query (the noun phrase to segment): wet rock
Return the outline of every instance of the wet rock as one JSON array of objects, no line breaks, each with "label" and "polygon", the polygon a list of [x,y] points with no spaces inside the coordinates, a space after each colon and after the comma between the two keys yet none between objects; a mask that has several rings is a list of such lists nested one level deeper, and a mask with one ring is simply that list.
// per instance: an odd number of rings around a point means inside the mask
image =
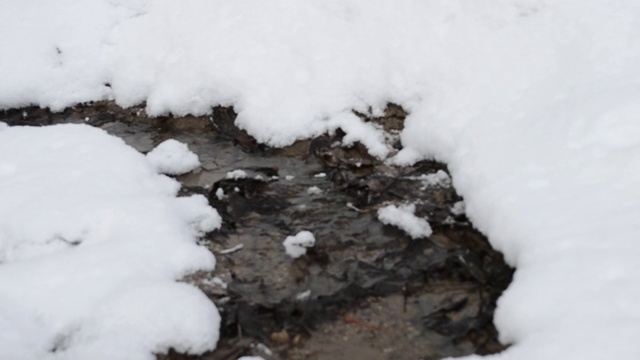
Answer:
[{"label": "wet rock", "polygon": [[4,122],[11,126],[43,126],[52,124],[52,118],[50,112],[45,109],[43,109],[36,107],[26,107],[28,108],[2,110],[1,113],[0,121]]}]

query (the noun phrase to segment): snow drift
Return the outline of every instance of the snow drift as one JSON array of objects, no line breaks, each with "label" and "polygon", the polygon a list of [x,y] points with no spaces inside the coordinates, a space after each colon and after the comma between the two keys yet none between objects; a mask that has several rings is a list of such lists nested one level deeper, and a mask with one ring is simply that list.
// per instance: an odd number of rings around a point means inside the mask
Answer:
[{"label": "snow drift", "polygon": [[176,198],[179,182],[157,173],[155,167],[142,154],[101,130],[82,125],[58,125],[44,128],[14,127],[0,129],[0,277],[0,358],[7,359],[105,359],[124,358],[153,359],[152,352],[165,352],[171,347],[183,352],[200,353],[214,348],[218,338],[219,316],[215,307],[197,287],[175,282],[188,273],[214,267],[215,259],[207,249],[196,245],[196,237],[220,227],[221,219],[203,196]]}]

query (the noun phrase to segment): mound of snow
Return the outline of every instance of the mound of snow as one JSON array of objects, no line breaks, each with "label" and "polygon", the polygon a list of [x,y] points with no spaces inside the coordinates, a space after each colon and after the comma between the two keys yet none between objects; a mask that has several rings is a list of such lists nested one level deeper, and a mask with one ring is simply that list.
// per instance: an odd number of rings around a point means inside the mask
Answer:
[{"label": "mound of snow", "polygon": [[196,244],[196,237],[219,227],[222,219],[203,196],[176,198],[180,183],[158,173],[148,158],[102,130],[83,125],[58,125],[47,127],[9,127],[0,131],[0,266],[0,359],[37,359],[58,358],[81,359],[150,359],[152,353],[164,352],[171,348],[195,354],[213,349],[217,342],[220,317],[214,305],[197,288],[176,281],[188,273],[215,268],[215,259],[210,252]]},{"label": "mound of snow", "polygon": [[155,166],[159,173],[173,175],[180,175],[192,171],[201,165],[197,155],[189,150],[188,146],[185,144],[173,139],[168,139],[157,146],[147,154],[147,158],[152,165]]}]

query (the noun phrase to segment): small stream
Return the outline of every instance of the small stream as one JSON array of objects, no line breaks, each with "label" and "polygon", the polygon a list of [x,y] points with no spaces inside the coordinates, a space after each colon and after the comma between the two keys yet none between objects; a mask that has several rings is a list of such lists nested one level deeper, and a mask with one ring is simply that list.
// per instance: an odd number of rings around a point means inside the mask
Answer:
[{"label": "small stream", "polygon": [[[182,195],[197,193],[205,195],[223,218],[223,228],[201,240],[216,256],[218,263],[215,271],[192,274],[185,280],[199,287],[216,303],[222,315],[221,339],[216,351],[196,357],[177,354],[159,355],[160,359],[235,359],[244,355],[259,355],[266,359],[432,359],[476,353],[487,354],[503,350],[492,321],[496,300],[511,281],[513,272],[460,210],[461,198],[446,179],[446,165],[425,160],[409,167],[389,166],[370,156],[362,145],[341,146],[341,132],[301,141],[282,149],[271,149],[256,143],[252,137],[233,125],[235,114],[231,108],[214,108],[211,116],[174,118],[148,118],[141,106],[123,110],[109,101],[76,106],[58,114],[37,108],[25,108],[0,112],[0,120],[11,125],[43,126],[59,123],[84,123],[104,129],[144,153],[169,137],[184,142],[200,157],[202,167],[177,179],[183,184]],[[413,240],[402,231],[377,220],[377,210],[384,205],[415,202],[417,216],[427,217],[434,232],[428,239]],[[303,230],[312,231],[317,244],[302,257],[293,259],[285,255],[282,240]],[[362,117],[396,133],[401,129],[405,114],[401,108],[390,105],[385,116],[377,118]],[[249,177],[227,180],[226,173],[238,169],[244,170]]]}]

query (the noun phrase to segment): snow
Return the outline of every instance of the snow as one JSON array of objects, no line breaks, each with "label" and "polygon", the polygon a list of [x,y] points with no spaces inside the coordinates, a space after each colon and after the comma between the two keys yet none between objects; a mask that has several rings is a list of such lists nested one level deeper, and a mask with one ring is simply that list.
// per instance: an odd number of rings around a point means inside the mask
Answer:
[{"label": "snow", "polygon": [[209,279],[206,279],[201,282],[205,285],[215,287],[219,287],[224,289],[228,289],[228,284],[218,276]]},{"label": "snow", "polygon": [[322,189],[316,186],[312,186],[307,189],[307,193],[310,195],[318,195],[322,194]]},{"label": "snow", "polygon": [[439,170],[435,173],[431,174],[424,174],[416,178],[416,180],[421,180],[423,187],[420,189],[424,190],[429,187],[447,187],[451,186],[452,181],[450,177],[444,170]]},{"label": "snow", "polygon": [[311,290],[306,290],[306,291],[299,293],[296,296],[296,301],[300,301],[301,302],[305,301],[309,299],[311,295]]},{"label": "snow", "polygon": [[243,244],[239,244],[229,248],[225,249],[220,251],[220,254],[227,255],[225,254],[230,254],[241,250],[245,247],[244,246]]},{"label": "snow", "polygon": [[432,230],[429,224],[425,219],[415,216],[415,204],[403,204],[398,207],[394,205],[388,205],[379,209],[377,213],[378,219],[383,223],[387,225],[392,225],[397,227],[404,231],[414,239],[428,237],[432,234]]},{"label": "snow", "polygon": [[248,175],[244,170],[238,169],[226,173],[226,179],[232,179],[236,180],[246,178]]},{"label": "snow", "polygon": [[[341,127],[346,142],[361,141],[377,156],[404,166],[431,157],[447,163],[455,187],[464,198],[467,216],[516,269],[515,279],[499,301],[495,320],[502,340],[514,345],[493,358],[527,360],[555,358],[635,360],[640,357],[640,344],[632,340],[640,334],[640,310],[635,305],[640,294],[640,270],[636,264],[640,253],[640,186],[640,37],[640,2],[617,0],[499,0],[313,1],[275,0],[266,5],[258,1],[172,0],[103,1],[32,1],[6,0],[0,13],[0,46],[12,55],[0,57],[0,109],[34,104],[59,110],[81,101],[111,99],[124,106],[146,102],[147,114],[205,114],[216,104],[233,105],[238,114],[237,124],[263,143],[280,146]],[[45,336],[19,337],[13,349],[39,349],[50,345],[54,330],[39,325],[33,300],[2,300],[4,310],[0,319],[33,318],[18,325],[22,331]],[[404,149],[394,156],[381,130],[353,115],[352,110],[377,116],[388,102],[398,103],[410,113],[400,135]],[[35,225],[9,234],[3,229],[1,244],[44,237],[57,221],[45,224],[45,214],[67,225],[73,199],[59,198],[56,207],[33,210]],[[4,259],[28,259],[66,251],[68,243],[58,240],[48,244],[28,242],[2,254]],[[36,201],[44,195],[37,187],[0,189]],[[6,160],[11,153],[0,152],[2,182],[19,168]],[[68,225],[63,238],[72,242],[85,234],[79,228]],[[52,316],[68,325],[79,316],[56,310]],[[58,165],[73,180],[76,161]],[[24,156],[38,144],[29,139]],[[23,286],[20,293],[45,291]],[[77,211],[76,217],[91,216],[90,211]],[[15,132],[0,125],[0,135]],[[140,189],[135,182],[122,188]],[[44,185],[47,177],[35,176]],[[52,137],[45,144],[56,145]]]},{"label": "snow", "polygon": [[227,198],[226,194],[225,194],[223,189],[222,188],[218,188],[215,193],[216,196],[218,200],[222,200],[221,201]]},{"label": "snow", "polygon": [[171,175],[179,175],[184,174],[193,170],[200,166],[200,162],[197,155],[189,150],[187,145],[176,140],[172,139],[168,139],[157,146],[147,154],[147,159],[157,170],[160,173]]},{"label": "snow", "polygon": [[0,358],[14,359],[81,358],[103,359],[152,359],[152,353],[166,352],[170,348],[194,354],[213,349],[217,342],[220,317],[214,305],[196,287],[175,282],[186,274],[199,270],[213,269],[216,261],[210,252],[196,244],[196,237],[219,227],[222,220],[202,196],[176,198],[180,183],[157,173],[157,167],[146,157],[104,131],[83,125],[58,125],[46,127],[9,127],[0,131],[0,277]]},{"label": "snow", "polygon": [[457,216],[465,213],[465,206],[464,201],[459,201],[455,203],[454,203],[450,210],[452,214]]},{"label": "snow", "polygon": [[309,231],[304,230],[299,232],[294,236],[289,236],[283,241],[283,245],[285,249],[286,254],[293,258],[297,258],[302,256],[306,254],[307,249],[313,247],[315,244],[315,238],[313,234]]}]

